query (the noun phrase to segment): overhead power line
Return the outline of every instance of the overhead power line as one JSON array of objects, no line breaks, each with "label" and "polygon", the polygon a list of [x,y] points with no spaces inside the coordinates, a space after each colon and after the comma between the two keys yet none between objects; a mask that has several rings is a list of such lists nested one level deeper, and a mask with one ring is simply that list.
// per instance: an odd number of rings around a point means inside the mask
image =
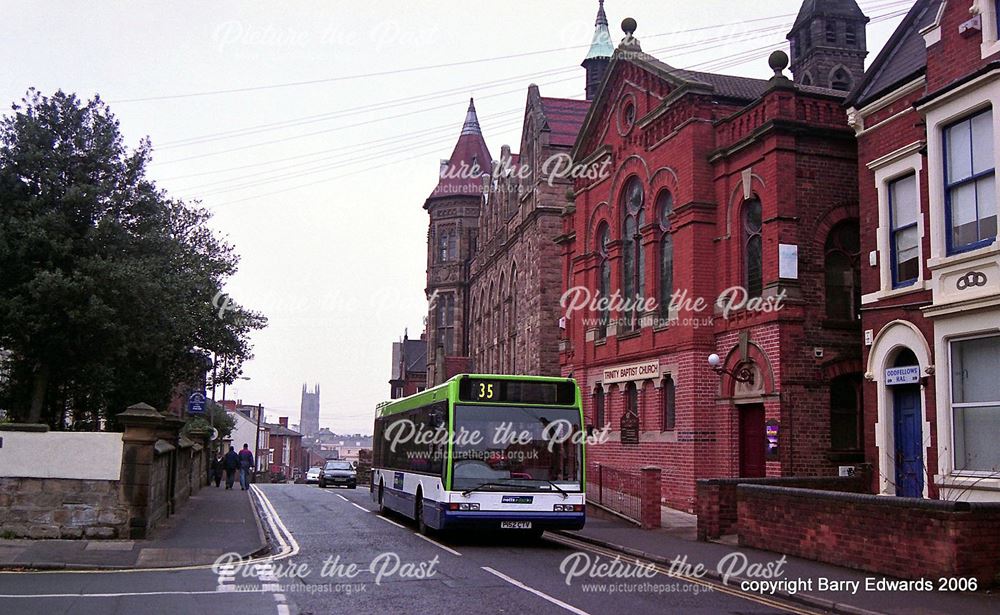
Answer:
[{"label": "overhead power line", "polygon": [[[589,44],[560,47],[459,61],[412,67],[288,82],[192,92],[117,99],[108,101],[112,104],[159,101],[251,92],[312,85],[403,74],[520,58],[573,50],[581,50],[589,48]],[[786,14],[725,23],[647,35],[648,39],[692,33],[735,25],[795,17],[795,13]],[[912,4],[913,0],[895,0],[886,4],[891,5]],[[880,8],[886,8],[880,3],[861,3],[876,5]]]},{"label": "overhead power line", "polygon": [[[287,180],[354,165],[371,160],[379,160],[401,152],[390,149],[381,153],[370,156],[304,170],[298,167],[294,173],[261,178],[261,181],[235,186],[218,188],[199,195],[199,198],[248,189],[254,187]],[[750,59],[756,58],[761,51],[774,48],[773,44],[706,61],[686,68],[689,69],[709,67],[714,71],[744,63]],[[290,187],[285,189],[228,201],[220,204],[230,204],[263,197],[330,181],[384,167],[386,165],[376,165]],[[906,13],[908,9],[872,17],[872,22],[876,23],[897,17]],[[427,155],[432,152],[422,152],[389,162],[390,165]],[[411,144],[412,147],[434,146],[442,140],[432,140]],[[240,178],[228,178],[230,179],[201,186],[203,188],[231,182]],[[273,173],[285,169],[272,169],[264,173]],[[378,140],[391,143],[394,137]],[[335,149],[350,149],[349,145]],[[261,165],[244,165],[245,168]],[[502,115],[516,110],[510,110],[498,115]],[[299,158],[308,155],[300,155],[292,158]],[[900,5],[900,1],[889,4]],[[559,80],[568,81],[574,78]],[[659,50],[653,50],[654,55]],[[454,125],[449,128],[454,131]],[[412,150],[407,151],[412,154]]]}]

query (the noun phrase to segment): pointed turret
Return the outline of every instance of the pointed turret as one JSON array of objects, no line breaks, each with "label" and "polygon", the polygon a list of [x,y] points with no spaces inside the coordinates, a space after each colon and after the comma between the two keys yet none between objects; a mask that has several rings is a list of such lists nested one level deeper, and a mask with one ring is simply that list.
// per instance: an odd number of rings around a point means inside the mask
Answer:
[{"label": "pointed turret", "polygon": [[464,135],[482,135],[474,103],[474,99],[470,97],[470,101],[464,125],[461,134]]},{"label": "pointed turret", "polygon": [[604,0],[599,0],[599,6],[595,23],[595,30],[590,48],[582,64],[587,73],[586,86],[586,100],[593,100],[602,82],[614,51],[609,28],[609,23],[604,8]]},{"label": "pointed turret", "polygon": [[471,98],[459,138],[450,157],[441,161],[439,182],[427,200],[441,197],[481,195],[483,191],[483,175],[488,176],[491,171],[492,159],[483,137],[473,99]]}]

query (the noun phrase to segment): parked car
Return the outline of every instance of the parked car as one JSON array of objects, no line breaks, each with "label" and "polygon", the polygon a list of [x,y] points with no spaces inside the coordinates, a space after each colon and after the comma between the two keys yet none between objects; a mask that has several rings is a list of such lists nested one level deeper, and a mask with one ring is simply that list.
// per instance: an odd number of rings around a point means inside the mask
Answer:
[{"label": "parked car", "polygon": [[353,465],[348,461],[328,461],[319,476],[319,487],[324,488],[328,485],[342,485],[355,490],[357,483],[357,474]]},{"label": "parked car", "polygon": [[318,467],[312,467],[308,469],[305,480],[306,484],[318,483],[322,468]]}]

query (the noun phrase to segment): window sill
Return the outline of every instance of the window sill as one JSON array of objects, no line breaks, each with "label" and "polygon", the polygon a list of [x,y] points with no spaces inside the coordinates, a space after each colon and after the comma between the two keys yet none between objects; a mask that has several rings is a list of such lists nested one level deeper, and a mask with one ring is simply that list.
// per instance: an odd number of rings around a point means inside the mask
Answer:
[{"label": "window sill", "polygon": [[981,59],[985,59],[1000,52],[1000,41],[994,40],[992,41],[986,41],[981,44]]},{"label": "window sill", "polygon": [[986,257],[990,257],[1000,252],[1000,245],[995,240],[989,244],[972,249],[950,253],[944,256],[933,257],[927,260],[927,265],[929,269],[934,270],[948,266],[962,264]]},{"label": "window sill", "polygon": [[862,296],[862,306],[870,305],[875,302],[926,290],[926,283],[922,278],[908,285],[884,289],[868,294]]},{"label": "window sill", "polygon": [[957,491],[960,497],[963,493],[966,497],[970,491],[1000,491],[1000,480],[987,472],[983,472],[980,476],[970,473],[953,473],[947,476],[935,475],[935,483],[943,490],[953,490]]},{"label": "window sill", "polygon": [[621,333],[617,335],[617,339],[620,341],[632,339],[637,338],[641,336],[641,330],[635,330],[637,331],[632,331]]}]

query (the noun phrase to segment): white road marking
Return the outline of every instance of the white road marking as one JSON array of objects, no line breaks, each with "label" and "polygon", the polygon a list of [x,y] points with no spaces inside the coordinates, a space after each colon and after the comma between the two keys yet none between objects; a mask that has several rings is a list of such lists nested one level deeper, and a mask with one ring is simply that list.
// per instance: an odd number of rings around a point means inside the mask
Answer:
[{"label": "white road marking", "polygon": [[498,577],[515,586],[525,590],[542,598],[566,610],[579,615],[590,615],[587,612],[577,608],[540,591],[530,587],[489,567],[482,567],[482,569]]},{"label": "white road marking", "polygon": [[222,592],[215,590],[200,590],[198,591],[165,591],[143,592],[103,593],[75,593],[53,594],[0,594],[0,598],[6,599],[11,598],[99,598],[122,597],[147,596],[176,595],[210,595],[231,596],[237,593],[262,593],[264,590],[241,590],[238,592]]},{"label": "white road marking", "polygon": [[428,537],[414,531],[414,535],[452,554],[458,556],[463,555],[457,551],[437,542],[433,540]]},{"label": "white road marking", "polygon": [[[274,536],[281,546],[281,552],[276,558],[289,557],[299,552],[299,545],[288,528],[284,524],[273,505],[260,489],[254,486],[265,513],[265,518]],[[259,579],[262,583],[262,591],[271,593],[276,603],[276,610],[278,615],[289,615],[290,611],[282,587],[274,573],[273,559],[269,558],[254,566]]]},{"label": "white road marking", "polygon": [[341,499],[346,502],[349,501],[346,497],[340,494],[333,494],[335,495]]},{"label": "white road marking", "polygon": [[377,518],[382,520],[395,526],[404,529],[408,529],[403,525],[392,520],[386,517],[377,514]]},{"label": "white road marking", "polygon": [[368,509],[353,502],[350,502],[351,505],[366,513],[372,512]]},{"label": "white road marking", "polygon": [[280,518],[267,496],[255,485],[251,485],[251,490],[260,500],[264,514],[265,520],[271,528],[275,537],[282,546],[282,552],[262,559],[266,561],[273,561],[291,556],[296,554],[300,551],[300,547],[296,540]]}]

